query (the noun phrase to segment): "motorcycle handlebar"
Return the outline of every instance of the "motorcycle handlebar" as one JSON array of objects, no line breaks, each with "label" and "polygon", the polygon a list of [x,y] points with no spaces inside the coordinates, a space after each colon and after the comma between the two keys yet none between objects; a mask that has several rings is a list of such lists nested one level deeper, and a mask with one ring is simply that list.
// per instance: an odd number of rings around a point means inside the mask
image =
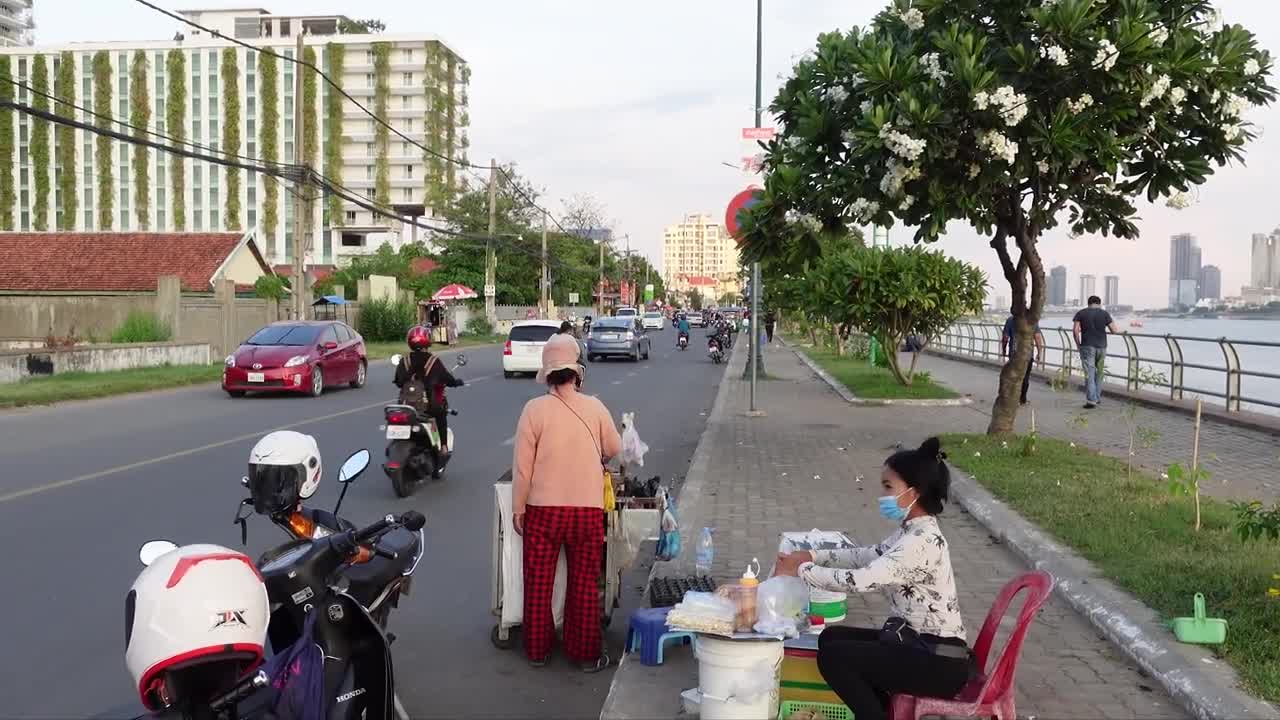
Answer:
[{"label": "motorcycle handlebar", "polygon": [[271,681],[266,672],[259,670],[258,672],[246,678],[239,683],[228,693],[210,702],[210,709],[216,714],[232,708],[240,702],[246,699],[256,691],[268,685]]}]

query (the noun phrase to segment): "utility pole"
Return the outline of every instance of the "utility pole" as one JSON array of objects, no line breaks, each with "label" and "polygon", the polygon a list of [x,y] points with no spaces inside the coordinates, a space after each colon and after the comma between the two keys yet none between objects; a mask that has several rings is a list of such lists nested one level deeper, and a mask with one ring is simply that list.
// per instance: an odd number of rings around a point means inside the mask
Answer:
[{"label": "utility pole", "polygon": [[549,298],[549,284],[547,240],[548,225],[547,214],[544,210],[542,227],[541,246],[541,293],[540,298],[541,314],[544,319],[549,318],[550,307]]},{"label": "utility pole", "polygon": [[489,213],[488,236],[486,243],[486,253],[485,286],[484,290],[486,319],[491,327],[497,328],[496,305],[496,259],[494,245],[496,234],[496,212],[497,170],[496,159],[491,159],[491,163],[488,190]]},{"label": "utility pole", "polygon": [[[759,305],[762,292],[759,262],[754,262],[751,269],[751,319],[749,327],[750,336],[749,341],[750,359],[745,374],[750,380],[750,409],[753,413],[757,411],[756,398],[758,376],[764,374],[762,351],[759,341]],[[757,0],[756,74],[755,81],[754,127],[760,127],[762,118],[762,38],[763,0]]]},{"label": "utility pole", "polygon": [[304,69],[301,63],[304,52],[304,34],[298,33],[296,40],[295,60],[299,63],[294,68],[294,106],[300,110],[295,113],[294,162],[297,167],[298,175],[294,182],[292,247],[293,255],[293,290],[295,319],[302,320],[307,318],[308,293],[305,263],[306,204],[305,197],[307,190],[307,168],[302,166],[306,156],[303,151],[305,112],[301,112],[304,92],[303,85]]},{"label": "utility pole", "polygon": [[630,292],[630,304],[635,306],[635,290],[632,278],[631,265],[631,252],[629,234],[623,236],[626,241],[626,247],[625,268],[624,275],[626,279],[627,286]]},{"label": "utility pole", "polygon": [[603,295],[605,284],[604,266],[605,238],[602,236],[599,242],[599,274],[598,287],[596,299],[596,308],[597,318],[604,316],[604,306]]}]

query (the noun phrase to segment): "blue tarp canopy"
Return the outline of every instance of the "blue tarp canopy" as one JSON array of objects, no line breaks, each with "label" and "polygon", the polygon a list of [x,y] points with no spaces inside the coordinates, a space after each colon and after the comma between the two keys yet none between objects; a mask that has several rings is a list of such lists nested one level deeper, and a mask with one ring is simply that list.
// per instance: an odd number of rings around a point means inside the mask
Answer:
[{"label": "blue tarp canopy", "polygon": [[314,302],[312,306],[331,305],[344,305],[348,303],[343,297],[334,295],[329,295],[321,297]]}]

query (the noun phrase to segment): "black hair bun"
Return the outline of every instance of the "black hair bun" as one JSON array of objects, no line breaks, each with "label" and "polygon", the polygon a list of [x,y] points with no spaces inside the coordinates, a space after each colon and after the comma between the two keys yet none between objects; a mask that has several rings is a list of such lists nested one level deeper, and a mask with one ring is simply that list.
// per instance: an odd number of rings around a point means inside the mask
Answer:
[{"label": "black hair bun", "polygon": [[928,457],[934,457],[941,461],[946,458],[946,454],[941,449],[941,441],[937,436],[926,439],[920,446],[918,452]]}]

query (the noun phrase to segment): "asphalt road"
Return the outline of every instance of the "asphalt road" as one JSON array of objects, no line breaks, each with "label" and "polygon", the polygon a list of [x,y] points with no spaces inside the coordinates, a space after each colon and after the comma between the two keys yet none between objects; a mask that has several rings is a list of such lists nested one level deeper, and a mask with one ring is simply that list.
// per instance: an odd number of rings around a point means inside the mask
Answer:
[{"label": "asphalt road", "polygon": [[[394,396],[389,362],[375,364],[366,389],[329,391],[323,398],[263,397],[231,400],[213,385],[0,414],[0,534],[9,556],[0,661],[0,693],[6,718],[131,717],[142,711],[123,663],[123,597],[140,569],[136,549],[155,538],[239,546],[239,530],[232,524],[250,447],[259,437],[275,429],[296,429],[316,436],[324,456],[325,480],[311,504],[329,509],[337,496],[336,469],[351,451],[369,447],[375,463],[350,489],[342,513],[359,526],[389,512],[417,509],[428,517],[426,555],[416,574],[413,592],[392,615],[391,629],[399,637],[393,649],[399,694],[413,717],[596,718],[609,686],[610,672],[586,677],[561,660],[541,669],[530,668],[518,651],[498,651],[489,642],[493,482],[510,465],[511,439],[521,406],[542,390],[530,378],[503,380],[498,347],[468,349],[467,387],[450,391],[457,451],[445,480],[398,500],[378,466],[382,457],[381,406]],[[655,333],[651,361],[591,363],[584,391],[599,395],[616,416],[634,410],[640,435],[650,446],[644,476],[682,477],[704,426],[724,367],[710,364],[696,342],[687,353],[673,350],[674,332]],[[286,539],[269,521],[250,519],[248,552],[252,556]],[[620,613],[608,633],[613,657],[618,657],[626,622]]]}]

